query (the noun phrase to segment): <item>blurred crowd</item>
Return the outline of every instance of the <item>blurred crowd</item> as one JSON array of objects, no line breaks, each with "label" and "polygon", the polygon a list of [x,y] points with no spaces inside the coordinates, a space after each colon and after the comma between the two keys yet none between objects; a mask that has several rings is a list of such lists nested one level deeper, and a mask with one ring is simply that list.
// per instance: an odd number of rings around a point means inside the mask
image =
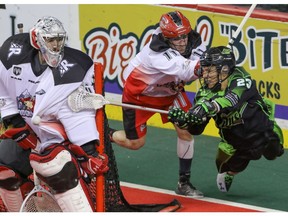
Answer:
[{"label": "blurred crowd", "polygon": [[[259,9],[275,11],[282,12],[288,12],[288,4],[258,4],[256,8]],[[245,7],[250,7],[250,5],[248,4],[237,4],[237,5]],[[5,9],[5,4],[0,4],[0,9]]]},{"label": "blurred crowd", "polygon": [[[288,12],[288,4],[257,4],[256,9],[268,10],[272,11],[283,12]],[[250,5],[246,4],[238,4],[239,6],[244,7],[250,7]]]}]

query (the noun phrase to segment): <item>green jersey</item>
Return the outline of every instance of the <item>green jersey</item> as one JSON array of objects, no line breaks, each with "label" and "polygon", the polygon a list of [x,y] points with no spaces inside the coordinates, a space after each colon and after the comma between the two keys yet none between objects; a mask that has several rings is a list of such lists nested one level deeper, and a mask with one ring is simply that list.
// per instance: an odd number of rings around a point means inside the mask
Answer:
[{"label": "green jersey", "polygon": [[[241,149],[246,149],[251,147],[251,145],[259,145],[260,143],[255,141],[261,137],[261,141],[265,137],[266,131],[269,130],[273,131],[274,123],[274,116],[271,118],[271,112],[256,88],[256,83],[252,79],[249,73],[243,67],[236,67],[233,73],[228,78],[228,85],[226,89],[217,91],[214,92],[204,86],[200,88],[195,97],[194,104],[198,101],[204,98],[215,101],[219,104],[220,110],[213,118],[216,126],[219,130],[219,134],[224,142],[231,144],[234,148]],[[211,118],[209,118],[201,125],[190,126],[188,130],[193,134],[201,134]]]}]

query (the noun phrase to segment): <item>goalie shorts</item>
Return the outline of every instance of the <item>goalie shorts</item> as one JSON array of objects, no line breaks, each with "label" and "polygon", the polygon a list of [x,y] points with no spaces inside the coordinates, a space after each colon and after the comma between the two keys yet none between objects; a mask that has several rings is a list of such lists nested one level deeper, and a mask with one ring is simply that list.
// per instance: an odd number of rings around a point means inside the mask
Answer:
[{"label": "goalie shorts", "polygon": [[0,142],[0,163],[9,167],[18,173],[22,175],[22,177],[28,177],[33,171],[29,161],[30,150],[25,150],[18,145],[15,141],[9,139],[5,139]]}]

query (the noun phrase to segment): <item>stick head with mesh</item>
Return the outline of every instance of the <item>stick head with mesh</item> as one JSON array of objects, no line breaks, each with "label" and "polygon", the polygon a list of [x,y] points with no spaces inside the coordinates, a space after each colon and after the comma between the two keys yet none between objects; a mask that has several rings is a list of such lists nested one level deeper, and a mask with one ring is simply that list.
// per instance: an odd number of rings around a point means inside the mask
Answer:
[{"label": "stick head with mesh", "polygon": [[50,192],[42,187],[43,186],[37,185],[39,186],[35,186],[33,190],[29,193],[23,202],[22,206],[21,207],[20,212],[62,212],[62,211],[54,197]]},{"label": "stick head with mesh", "polygon": [[78,112],[82,110],[89,109],[94,109],[96,110],[102,108],[105,104],[109,104],[109,103],[102,95],[98,94],[93,94],[86,91],[85,90],[83,86],[80,86],[80,87],[69,95],[68,100],[68,104],[71,109],[75,112]]}]

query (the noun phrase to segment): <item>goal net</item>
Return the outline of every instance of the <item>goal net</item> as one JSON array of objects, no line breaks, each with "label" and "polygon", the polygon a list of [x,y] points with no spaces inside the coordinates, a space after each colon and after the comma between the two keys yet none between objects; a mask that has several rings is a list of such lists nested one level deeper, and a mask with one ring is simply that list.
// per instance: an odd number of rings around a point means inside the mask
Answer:
[{"label": "goal net", "polygon": [[[97,210],[98,212],[102,207],[104,211],[111,212],[146,212],[169,211],[175,211],[180,208],[180,203],[176,199],[171,201],[170,203],[152,204],[129,204],[125,198],[121,190],[116,160],[116,158],[109,138],[108,131],[109,124],[105,112],[105,105],[102,109],[98,110],[96,116],[97,127],[99,131],[99,133],[103,135],[100,138],[100,145],[98,150],[101,154],[102,151],[108,155],[109,161],[109,168],[108,172],[104,174],[104,182],[103,180],[104,187],[99,183],[99,187],[95,187],[95,185],[90,184],[91,191],[96,191],[92,193],[98,196],[95,200],[98,200],[98,205],[96,202]],[[96,93],[104,96],[104,89],[103,68],[101,64],[95,63],[95,89]],[[97,206],[102,202],[104,206]],[[103,203],[99,198],[103,197]],[[103,188],[104,188],[102,193],[101,188]],[[99,178],[96,179],[99,180]]]}]

